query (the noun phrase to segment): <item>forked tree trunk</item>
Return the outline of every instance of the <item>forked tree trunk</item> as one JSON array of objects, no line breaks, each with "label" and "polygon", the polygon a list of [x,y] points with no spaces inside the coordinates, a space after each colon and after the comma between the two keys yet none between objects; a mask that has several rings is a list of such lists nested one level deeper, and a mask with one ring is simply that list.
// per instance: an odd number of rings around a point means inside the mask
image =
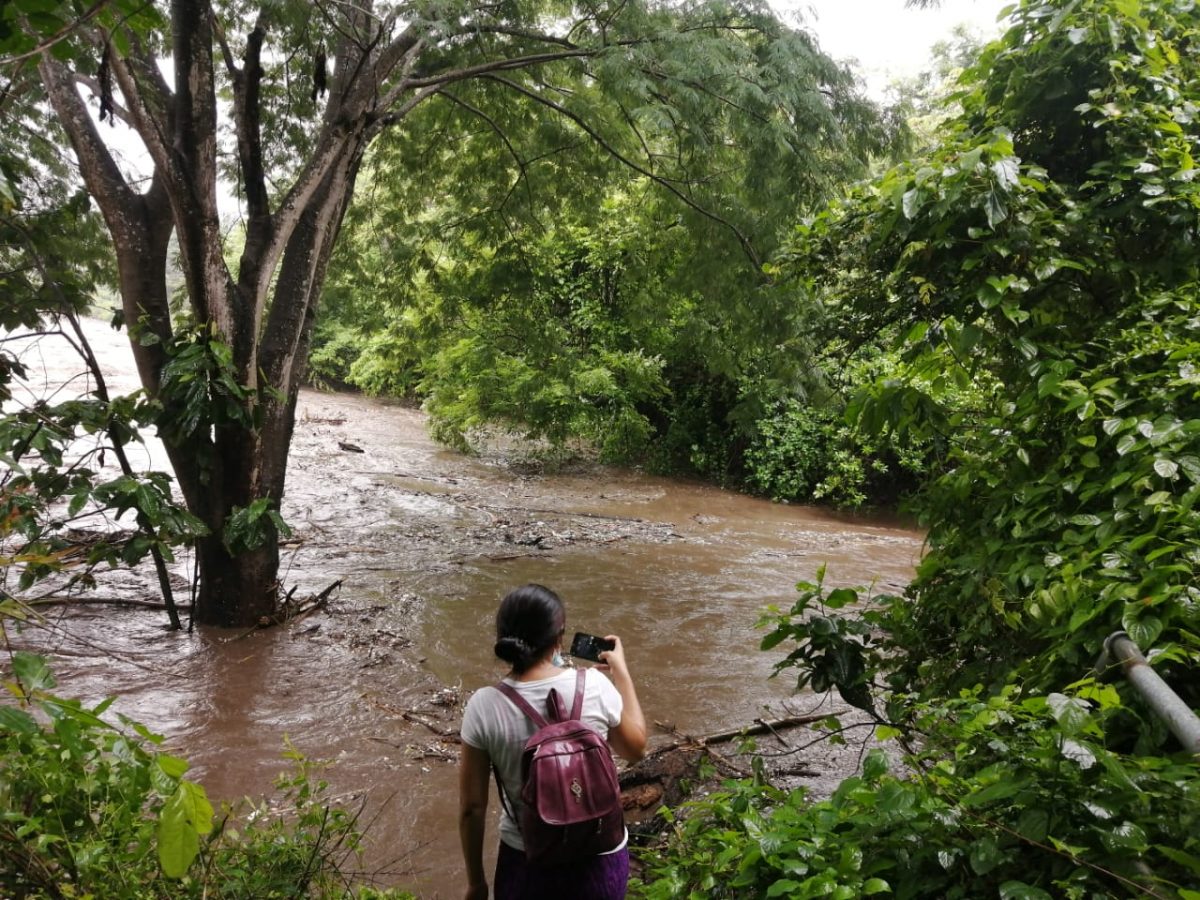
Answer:
[{"label": "forked tree trunk", "polygon": [[[274,524],[262,516],[253,547],[231,547],[227,527],[230,515],[264,497],[280,513],[296,403],[325,272],[366,148],[372,139],[446,86],[473,77],[587,54],[548,34],[541,49],[430,75],[416,71],[429,35],[419,21],[385,35],[371,2],[340,7],[334,69],[306,158],[299,160],[289,187],[272,196],[263,137],[262,52],[274,12],[265,4],[236,58],[209,0],[169,0],[172,83],[168,85],[153,42],[132,31],[126,51],[103,54],[123,101],[119,112],[139,134],[154,165],[153,187],[141,194],[128,181],[99,134],[76,86],[84,76],[46,54],[39,64],[49,98],[78,156],[81,175],[104,217],[115,244],[125,319],[159,338],[151,342],[131,330],[132,347],[147,395],[162,400],[162,369],[169,361],[172,324],[165,279],[168,241],[174,230],[193,320],[233,350],[233,376],[247,393],[245,424],[202,423],[183,438],[166,439],[168,453],[187,506],[210,530],[196,545],[200,580],[194,618],[204,624],[248,627],[277,611],[279,554]],[[245,243],[234,278],[226,262],[218,206],[218,97],[215,47],[232,93],[231,109],[246,213]],[[443,36],[479,38],[475,27],[465,22],[461,34]],[[106,44],[110,35],[96,33],[97,44]],[[519,92],[545,103],[536,93]]]},{"label": "forked tree trunk", "polygon": [[[232,349],[234,376],[247,392],[244,424],[202,424],[185,437],[164,439],[186,505],[209,529],[196,545],[199,580],[194,619],[203,624],[247,628],[276,613],[280,595],[278,533],[267,515],[257,518],[254,546],[231,546],[227,526],[230,516],[265,497],[274,513],[281,510],[294,416],[320,290],[365,147],[382,126],[367,119],[375,94],[349,47],[342,47],[333,83],[356,78],[346,90],[331,90],[315,152],[275,211],[269,208],[260,136],[258,81],[263,74],[258,58],[265,32],[260,23],[251,34],[242,67],[232,71],[240,158],[249,212],[246,241],[236,281],[225,266],[217,210],[216,98],[214,89],[212,16],[205,0],[172,0],[175,82],[173,94],[141,44],[129,60],[113,56],[112,67],[128,105],[127,112],[155,162],[154,186],[144,195],[132,190],[115,164],[77,92],[75,74],[48,56],[40,65],[51,101],[79,156],[81,172],[107,223],[116,249],[123,305],[140,374],[148,395],[161,400],[162,374],[172,330],[166,283],[167,247],[172,228],[179,237],[180,257],[194,321],[215,328],[215,337]],[[391,66],[416,38],[393,44]],[[140,341],[143,329],[155,334],[159,341]]]}]

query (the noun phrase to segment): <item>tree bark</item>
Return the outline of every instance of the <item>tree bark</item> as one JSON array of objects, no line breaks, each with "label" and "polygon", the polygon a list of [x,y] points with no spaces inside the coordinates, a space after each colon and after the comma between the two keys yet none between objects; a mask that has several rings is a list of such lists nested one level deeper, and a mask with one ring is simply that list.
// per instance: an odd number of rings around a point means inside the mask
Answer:
[{"label": "tree bark", "polygon": [[279,556],[278,543],[273,526],[268,525],[269,539],[257,550],[243,552],[235,556],[229,553],[219,535],[210,535],[197,541],[196,551],[200,578],[194,611],[194,619],[201,624],[225,627],[248,627],[270,619],[278,607],[278,580]]}]

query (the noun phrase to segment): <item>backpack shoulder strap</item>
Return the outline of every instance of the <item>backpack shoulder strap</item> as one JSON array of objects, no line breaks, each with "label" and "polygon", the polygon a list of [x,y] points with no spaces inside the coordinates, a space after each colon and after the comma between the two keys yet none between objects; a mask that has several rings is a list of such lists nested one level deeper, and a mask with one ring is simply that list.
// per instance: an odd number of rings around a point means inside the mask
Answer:
[{"label": "backpack shoulder strap", "polygon": [[498,682],[496,688],[533,722],[536,728],[545,728],[548,724],[545,718],[541,715],[511,686],[503,682]]},{"label": "backpack shoulder strap", "polygon": [[577,668],[576,685],[576,689],[570,716],[570,720],[575,721],[581,721],[581,717],[585,691],[586,668],[582,667]]}]

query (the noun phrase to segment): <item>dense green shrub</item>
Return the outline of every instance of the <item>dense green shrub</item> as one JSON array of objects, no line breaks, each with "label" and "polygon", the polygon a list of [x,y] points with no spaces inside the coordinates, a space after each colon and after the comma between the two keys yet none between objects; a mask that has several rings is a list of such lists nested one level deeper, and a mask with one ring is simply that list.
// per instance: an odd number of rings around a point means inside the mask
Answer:
[{"label": "dense green shrub", "polygon": [[644,854],[644,878],[631,893],[641,898],[853,898],[885,893],[898,898],[1100,898],[1141,895],[1180,900],[1200,899],[1200,780],[1189,757],[1140,757],[1117,754],[1104,747],[1107,722],[1120,711],[1115,689],[1086,680],[1065,693],[1030,695],[1011,685],[989,698],[967,691],[961,698],[913,707],[915,728],[924,730],[925,750],[904,758],[908,769],[892,775],[883,750],[868,752],[860,774],[843,781],[828,800],[810,801],[803,790],[784,792],[755,781],[728,782],[722,789],[667,816],[674,827],[668,847]]},{"label": "dense green shrub", "polygon": [[844,742],[853,728],[873,729],[878,740],[891,741],[898,767],[878,748],[867,754],[860,774],[843,781],[829,799],[811,803],[803,790],[781,791],[758,779],[726,783],[723,789],[666,815],[673,828],[667,846],[643,853],[644,875],[632,894],[646,898],[862,897],[885,892],[900,897],[1091,898],[1138,895],[1200,900],[1200,776],[1189,753],[1143,755],[1115,750],[1130,730],[1161,731],[1125,686],[1100,682],[1090,675],[1046,695],[1011,682],[991,692],[977,687],[950,698],[925,701],[912,694],[890,694],[884,710],[876,710],[876,683],[891,657],[879,640],[879,630],[903,597],[864,597],[858,588],[823,589],[821,574],[816,583],[802,583],[794,606],[768,613],[763,649],[791,648],[775,670],[798,673],[797,685],[819,691],[837,690],[843,700],[866,711],[873,721],[851,725],[831,716],[820,724],[832,741]]},{"label": "dense green shrub", "polygon": [[659,407],[652,421],[657,434],[646,461],[649,468],[657,473],[696,475],[720,484],[736,484],[741,473],[740,458],[744,439],[743,429],[731,427],[730,418],[741,402],[738,385],[729,378],[707,376],[704,372],[688,366],[673,366],[665,373],[669,389],[668,399]]},{"label": "dense green shrub", "polygon": [[[942,438],[948,449],[947,465],[915,504],[928,530],[928,551],[905,607],[890,624],[903,660],[898,672],[906,684],[934,694],[1004,681],[1015,664],[1029,682],[1048,690],[1074,679],[1110,631],[1122,626],[1142,644],[1194,661],[1200,541],[1200,396],[1197,392],[1200,190],[1195,160],[1200,158],[1198,19],[1176,2],[1027,2],[1017,8],[1009,34],[985,49],[961,96],[963,109],[941,147],[886,174],[799,230],[787,266],[834,311],[848,340],[873,332],[892,335],[904,364],[866,389],[854,404],[858,427]],[[1062,85],[1065,93],[1043,96],[1046,77]]]},{"label": "dense green shrub", "polygon": [[842,506],[858,506],[866,502],[892,501],[914,489],[919,476],[927,472],[930,445],[902,446],[898,441],[866,435],[845,421],[844,412],[836,406],[813,407],[794,400],[780,405],[775,413],[759,421],[756,432],[745,454],[746,479],[749,486],[777,500],[800,501],[818,500]]}]

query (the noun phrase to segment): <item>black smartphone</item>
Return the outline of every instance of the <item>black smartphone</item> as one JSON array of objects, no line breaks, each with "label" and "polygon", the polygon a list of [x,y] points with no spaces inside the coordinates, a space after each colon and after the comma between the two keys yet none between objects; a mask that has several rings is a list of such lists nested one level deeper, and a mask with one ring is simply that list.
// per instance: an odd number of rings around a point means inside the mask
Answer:
[{"label": "black smartphone", "polygon": [[600,653],[610,650],[615,649],[615,642],[596,636],[576,631],[569,652],[572,657],[598,662]]}]

